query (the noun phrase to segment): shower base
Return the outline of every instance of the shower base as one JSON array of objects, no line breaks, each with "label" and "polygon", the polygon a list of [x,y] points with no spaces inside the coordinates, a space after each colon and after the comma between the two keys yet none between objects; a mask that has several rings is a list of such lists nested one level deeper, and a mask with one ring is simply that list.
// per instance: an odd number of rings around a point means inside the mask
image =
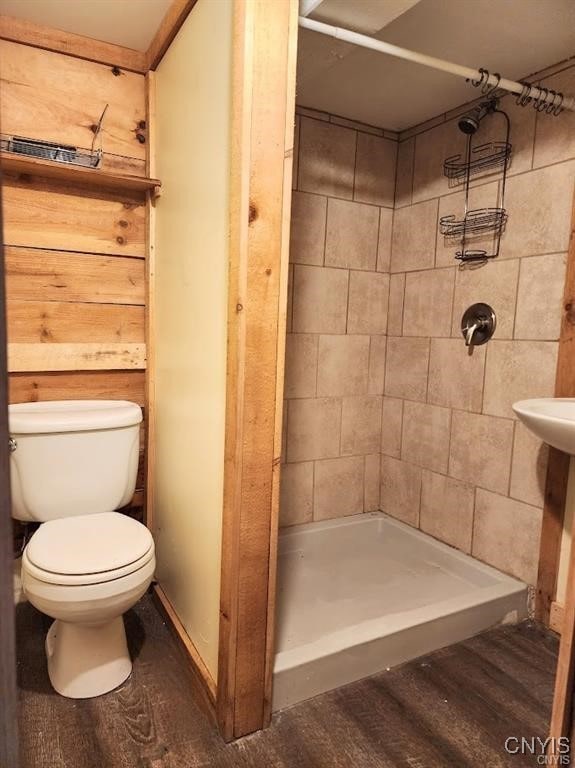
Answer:
[{"label": "shower base", "polygon": [[280,532],[273,707],[275,711],[469,637],[499,623],[519,621],[527,616],[528,589],[526,585],[382,513],[371,513],[324,522],[305,524]]}]

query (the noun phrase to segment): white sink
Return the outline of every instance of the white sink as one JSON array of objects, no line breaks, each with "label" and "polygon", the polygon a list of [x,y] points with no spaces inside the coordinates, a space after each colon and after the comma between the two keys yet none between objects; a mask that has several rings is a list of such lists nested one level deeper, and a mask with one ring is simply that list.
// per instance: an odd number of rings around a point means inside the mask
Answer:
[{"label": "white sink", "polygon": [[551,446],[571,455],[575,455],[575,398],[536,398],[517,402],[512,406],[514,411],[522,422],[540,439]]}]

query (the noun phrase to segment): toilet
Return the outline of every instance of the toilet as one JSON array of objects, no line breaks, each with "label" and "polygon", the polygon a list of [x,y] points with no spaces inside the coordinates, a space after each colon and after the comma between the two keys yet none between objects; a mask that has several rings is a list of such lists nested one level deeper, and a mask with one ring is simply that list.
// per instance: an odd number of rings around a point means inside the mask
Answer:
[{"label": "toilet", "polygon": [[129,503],[134,494],[139,456],[139,436],[142,413],[138,405],[127,401],[83,400],[15,404],[9,406],[12,517],[22,521],[42,523],[28,542],[22,557],[22,583],[25,594],[31,604],[54,620],[48,632],[45,644],[50,681],[57,692],[70,698],[87,698],[101,695],[119,686],[130,674],[132,665],[127,646],[123,616],[145,593],[152,580],[155,568],[154,542],[148,528],[135,520],[115,511]]}]

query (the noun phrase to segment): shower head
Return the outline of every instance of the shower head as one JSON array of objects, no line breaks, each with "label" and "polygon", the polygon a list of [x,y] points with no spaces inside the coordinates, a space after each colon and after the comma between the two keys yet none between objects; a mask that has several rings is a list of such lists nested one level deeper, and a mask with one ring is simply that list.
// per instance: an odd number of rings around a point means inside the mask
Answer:
[{"label": "shower head", "polygon": [[481,121],[489,111],[493,111],[492,102],[484,102],[476,107],[469,113],[461,117],[458,122],[458,127],[463,133],[468,135],[473,134],[478,130]]}]

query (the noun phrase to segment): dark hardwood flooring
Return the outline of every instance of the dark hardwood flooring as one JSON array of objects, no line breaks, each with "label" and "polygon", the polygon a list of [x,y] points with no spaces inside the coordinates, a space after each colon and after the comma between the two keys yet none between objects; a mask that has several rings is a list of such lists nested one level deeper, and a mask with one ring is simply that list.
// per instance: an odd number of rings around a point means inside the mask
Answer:
[{"label": "dark hardwood flooring", "polygon": [[182,652],[148,596],[125,617],[135,666],[132,676],[120,689],[97,699],[74,701],[57,696],[49,686],[42,641],[50,622],[26,603],[17,608],[21,741],[24,768],[276,768],[456,768],[537,765],[535,758],[507,755],[503,745],[507,736],[546,737],[558,644],[555,636],[530,622],[497,628],[470,640],[287,709],[275,716],[271,728],[226,746],[201,709]]}]

